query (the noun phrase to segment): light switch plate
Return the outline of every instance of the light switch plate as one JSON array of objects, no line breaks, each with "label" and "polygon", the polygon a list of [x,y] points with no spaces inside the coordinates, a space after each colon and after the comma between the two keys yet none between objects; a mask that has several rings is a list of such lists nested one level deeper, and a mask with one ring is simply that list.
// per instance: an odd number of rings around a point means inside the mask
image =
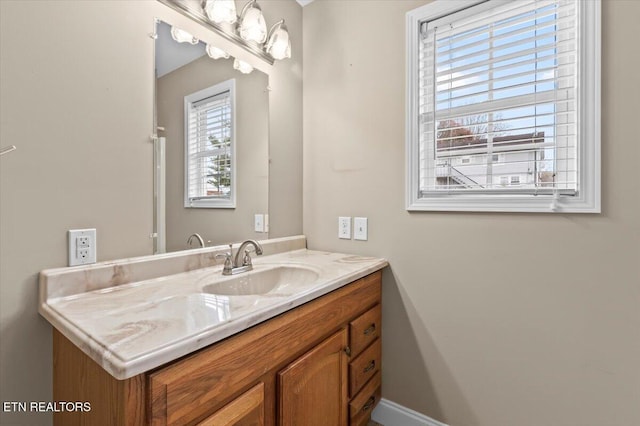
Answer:
[{"label": "light switch plate", "polygon": [[254,231],[260,233],[264,232],[264,215],[262,214],[255,214],[254,219]]},{"label": "light switch plate", "polygon": [[341,239],[351,239],[351,217],[339,217],[338,224],[339,227],[338,232],[338,237]]},{"label": "light switch plate", "polygon": [[359,240],[364,241],[368,240],[368,219],[365,217],[354,217],[354,240]]}]

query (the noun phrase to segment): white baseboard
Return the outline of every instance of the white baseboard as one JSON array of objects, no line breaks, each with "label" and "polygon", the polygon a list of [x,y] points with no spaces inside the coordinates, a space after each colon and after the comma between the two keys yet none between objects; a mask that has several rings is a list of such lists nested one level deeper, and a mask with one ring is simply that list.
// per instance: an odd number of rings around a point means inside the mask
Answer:
[{"label": "white baseboard", "polygon": [[407,408],[391,401],[382,398],[372,414],[372,419],[377,422],[385,426],[447,426],[447,425],[422,414]]}]

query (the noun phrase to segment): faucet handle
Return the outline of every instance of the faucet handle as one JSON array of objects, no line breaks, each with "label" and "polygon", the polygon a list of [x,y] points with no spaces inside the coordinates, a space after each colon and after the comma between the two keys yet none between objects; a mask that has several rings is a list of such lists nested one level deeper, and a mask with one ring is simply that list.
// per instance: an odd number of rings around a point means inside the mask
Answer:
[{"label": "faucet handle", "polygon": [[247,248],[244,252],[243,262],[242,266],[252,266],[252,260],[250,254],[250,250],[248,249]]},{"label": "faucet handle", "polygon": [[231,257],[232,259],[231,244],[230,247],[230,252],[216,254],[215,257],[217,259],[223,259],[224,257],[223,275],[231,275],[233,267]]},{"label": "faucet handle", "polygon": [[221,253],[215,254],[215,259],[225,259],[225,261],[229,260],[229,262],[231,258],[231,254],[227,252],[225,253]]}]

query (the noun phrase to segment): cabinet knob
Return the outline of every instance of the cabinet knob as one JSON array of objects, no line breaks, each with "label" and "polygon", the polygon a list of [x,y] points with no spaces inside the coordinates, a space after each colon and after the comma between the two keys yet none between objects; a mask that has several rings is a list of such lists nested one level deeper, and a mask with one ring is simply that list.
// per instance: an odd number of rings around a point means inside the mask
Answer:
[{"label": "cabinet knob", "polygon": [[351,349],[348,345],[347,347],[345,347],[344,351],[346,354],[346,355],[350,357],[352,352],[351,353]]},{"label": "cabinet knob", "polygon": [[369,327],[364,330],[364,335],[368,335],[374,332],[376,328],[376,327],[375,323],[372,323]]}]

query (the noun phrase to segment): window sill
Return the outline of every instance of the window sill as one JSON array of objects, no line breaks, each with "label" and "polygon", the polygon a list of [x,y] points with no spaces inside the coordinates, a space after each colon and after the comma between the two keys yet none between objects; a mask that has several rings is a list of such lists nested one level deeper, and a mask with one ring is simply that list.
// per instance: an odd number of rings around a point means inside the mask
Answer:
[{"label": "window sill", "polygon": [[185,201],[184,208],[211,208],[232,209],[236,208],[235,201],[226,199],[211,199],[209,200],[201,200]]},{"label": "window sill", "polygon": [[561,197],[554,202],[554,197],[547,195],[540,195],[536,196],[484,196],[480,197],[471,196],[416,198],[408,203],[406,209],[410,211],[449,211],[472,212],[510,212],[533,213],[601,213],[600,200],[588,200],[577,197]]}]

